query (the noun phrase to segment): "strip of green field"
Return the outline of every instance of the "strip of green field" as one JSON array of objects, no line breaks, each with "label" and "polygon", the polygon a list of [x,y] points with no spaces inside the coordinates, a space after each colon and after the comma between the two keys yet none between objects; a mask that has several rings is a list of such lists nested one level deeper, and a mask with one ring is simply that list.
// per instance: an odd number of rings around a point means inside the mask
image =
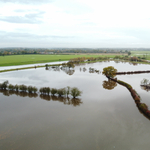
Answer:
[{"label": "strip of green field", "polygon": [[65,61],[69,60],[73,58],[82,57],[112,57],[112,59],[115,55],[115,54],[113,55],[12,55],[4,56],[0,56],[0,66],[8,66],[21,65],[30,64],[43,63],[52,62],[61,61]]},{"label": "strip of green field", "polygon": [[143,55],[147,54],[150,54],[150,51],[131,51],[132,54],[137,54],[142,55],[145,54]]},{"label": "strip of green field", "polygon": [[28,67],[20,68],[12,69],[0,70],[0,73],[12,71],[15,71],[28,69],[33,69],[33,68],[37,69],[36,68],[44,67],[46,66],[39,66],[35,68],[35,67],[33,65],[32,67]]},{"label": "strip of green field", "polygon": [[150,60],[150,51],[131,51],[131,56],[141,57],[145,57],[147,59],[145,60]]}]

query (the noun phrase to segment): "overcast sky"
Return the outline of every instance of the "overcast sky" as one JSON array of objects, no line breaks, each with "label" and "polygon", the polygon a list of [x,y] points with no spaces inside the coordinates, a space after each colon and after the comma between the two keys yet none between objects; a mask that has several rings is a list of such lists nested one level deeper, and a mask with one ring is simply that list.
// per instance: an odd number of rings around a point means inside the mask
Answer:
[{"label": "overcast sky", "polygon": [[67,47],[78,48],[82,47],[89,48],[117,47],[133,47],[138,48],[142,47],[146,48],[150,47],[150,0],[0,0],[0,47]]}]

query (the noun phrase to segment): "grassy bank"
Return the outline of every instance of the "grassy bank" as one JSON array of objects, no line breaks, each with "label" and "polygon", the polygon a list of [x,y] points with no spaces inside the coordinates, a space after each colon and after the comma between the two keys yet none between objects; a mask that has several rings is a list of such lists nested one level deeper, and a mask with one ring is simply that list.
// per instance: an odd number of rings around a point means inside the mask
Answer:
[{"label": "grassy bank", "polygon": [[95,55],[97,54],[93,55],[93,54],[84,55],[78,54],[80,55],[12,55],[0,56],[0,66],[6,66],[23,65],[30,64],[43,63],[52,62],[61,61],[65,61],[69,60],[73,58],[82,57],[101,57],[99,56],[103,57],[108,56],[106,57],[111,57],[111,58],[115,57],[116,54],[102,55]]},{"label": "grassy bank", "polygon": [[33,66],[33,67],[28,67],[20,68],[10,69],[0,70],[0,73],[12,71],[15,71],[29,69],[34,69],[32,68],[36,68],[35,69],[37,68],[44,67],[45,67],[45,65],[43,66],[36,66],[37,67]]},{"label": "grassy bank", "polygon": [[[0,73],[12,71],[15,71],[29,69],[34,69],[38,68],[45,67],[45,65],[40,65],[42,66],[34,66],[21,68],[17,68],[17,67],[14,69],[10,69],[0,70]],[[62,64],[60,63],[61,64],[57,64],[47,65],[50,66],[58,66]]]},{"label": "grassy bank", "polygon": [[123,81],[115,79],[108,77],[106,77],[120,84],[121,85],[125,86],[130,92],[139,110],[144,116],[150,120],[150,110],[149,110],[147,105],[145,103],[141,103],[141,99],[137,92],[133,89],[131,85]]}]

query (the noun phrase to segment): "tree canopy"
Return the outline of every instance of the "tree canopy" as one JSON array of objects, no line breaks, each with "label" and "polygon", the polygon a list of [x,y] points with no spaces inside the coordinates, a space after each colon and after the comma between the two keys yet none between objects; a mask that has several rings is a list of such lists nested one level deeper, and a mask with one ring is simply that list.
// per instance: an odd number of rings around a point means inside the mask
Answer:
[{"label": "tree canopy", "polygon": [[70,93],[73,97],[74,98],[78,97],[79,95],[80,97],[82,93],[83,92],[78,89],[79,88],[73,87],[75,88],[71,88],[71,92]]},{"label": "tree canopy", "polygon": [[116,70],[113,66],[109,66],[104,68],[103,69],[102,75],[103,74],[109,77],[115,77],[116,76],[117,68]]},{"label": "tree canopy", "polygon": [[149,80],[144,78],[141,82],[141,85],[148,85],[150,83]]}]

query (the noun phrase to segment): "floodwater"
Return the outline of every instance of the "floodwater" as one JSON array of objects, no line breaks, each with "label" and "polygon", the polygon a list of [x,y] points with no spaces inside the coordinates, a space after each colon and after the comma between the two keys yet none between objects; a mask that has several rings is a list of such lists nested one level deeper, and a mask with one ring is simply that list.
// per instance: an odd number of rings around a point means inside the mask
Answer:
[{"label": "floodwater", "polygon": [[[9,72],[1,73],[0,76],[0,83],[8,79],[10,84],[22,84],[35,86],[39,88],[42,87],[61,88],[69,86],[72,87],[78,87],[83,93],[79,98],[77,104],[70,96],[70,99],[61,99],[50,97],[45,98],[38,93],[38,95],[24,95],[0,91],[0,149],[3,150],[68,150],[143,150],[149,150],[150,144],[150,121],[144,115],[140,113],[128,90],[124,87],[118,84],[108,83],[106,77],[100,73],[89,73],[89,68],[91,67],[96,69],[102,71],[104,67],[113,66],[119,71],[127,71],[150,70],[150,65],[132,65],[128,63],[117,63],[112,61],[110,62],[102,62],[90,64],[84,64],[81,66],[76,66],[75,71],[71,73],[72,75],[61,70],[55,71],[42,68]],[[131,84],[133,87],[141,97],[143,102],[150,106],[150,101],[149,99],[150,93],[145,90],[141,89],[140,84],[143,78],[150,79],[150,74],[144,73],[146,74],[122,75],[118,75],[117,78]],[[82,71],[85,67],[87,70]]]},{"label": "floodwater", "polygon": [[5,66],[1,67],[0,65],[0,70],[12,69],[21,68],[29,67],[42,66],[43,65],[44,66],[46,64],[52,65],[55,64],[60,64],[68,62],[69,61],[61,61],[57,62],[50,62],[44,63],[30,64],[24,65],[10,66]]}]

